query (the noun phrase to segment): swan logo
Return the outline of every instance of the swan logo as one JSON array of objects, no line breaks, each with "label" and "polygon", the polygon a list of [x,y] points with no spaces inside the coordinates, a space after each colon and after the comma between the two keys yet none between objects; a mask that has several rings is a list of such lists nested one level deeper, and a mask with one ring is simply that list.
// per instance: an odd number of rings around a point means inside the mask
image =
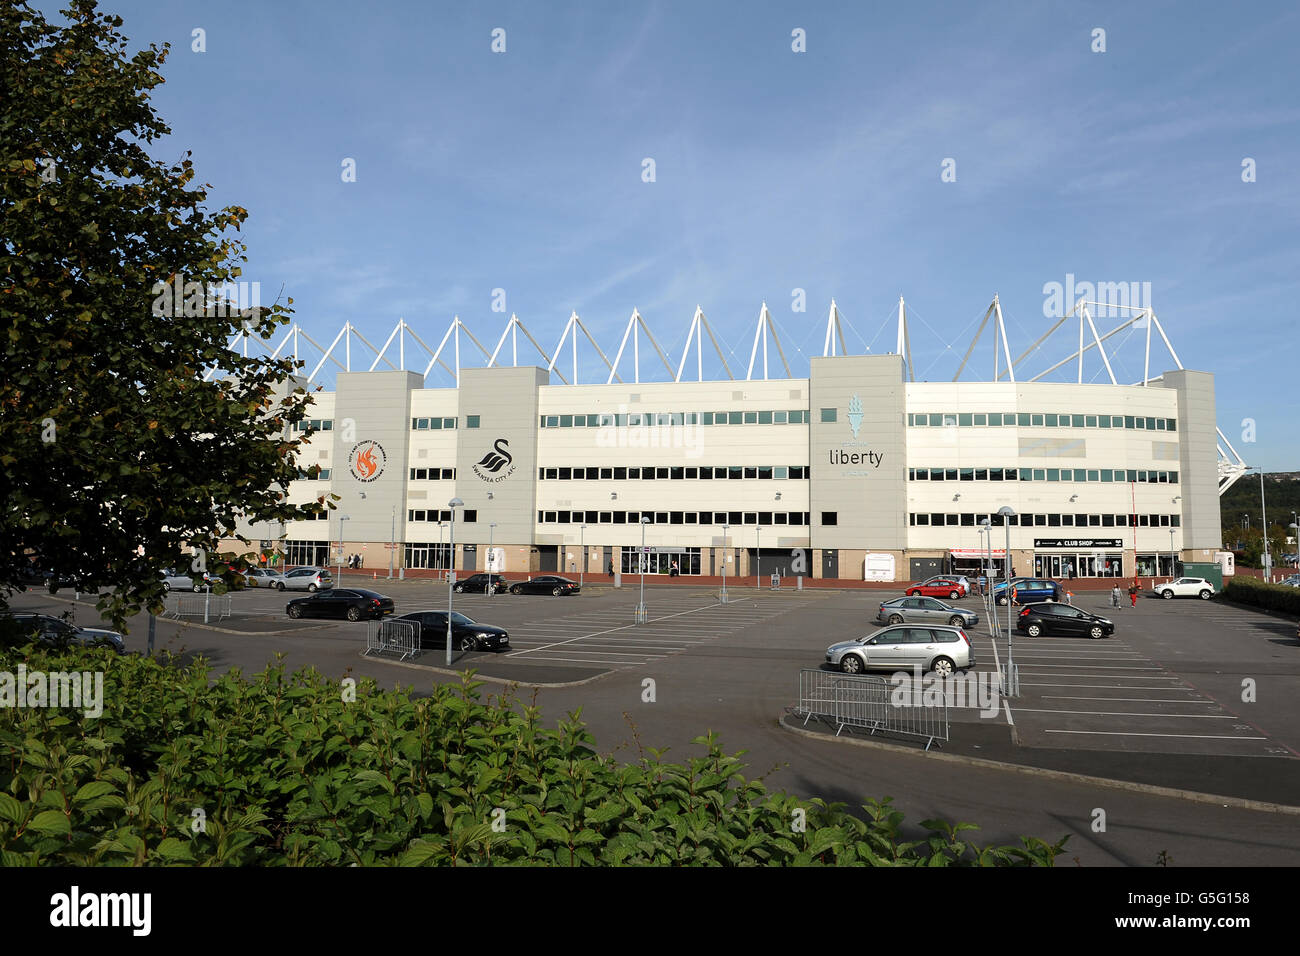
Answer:
[{"label": "swan logo", "polygon": [[367,440],[355,444],[349,454],[349,467],[354,479],[364,483],[369,483],[378,479],[383,473],[386,463],[386,454],[382,446],[378,442]]},{"label": "swan logo", "polygon": [[484,455],[473,467],[475,474],[487,483],[497,483],[506,479],[515,471],[513,458],[508,449],[508,440],[499,437],[494,443],[493,449]]}]

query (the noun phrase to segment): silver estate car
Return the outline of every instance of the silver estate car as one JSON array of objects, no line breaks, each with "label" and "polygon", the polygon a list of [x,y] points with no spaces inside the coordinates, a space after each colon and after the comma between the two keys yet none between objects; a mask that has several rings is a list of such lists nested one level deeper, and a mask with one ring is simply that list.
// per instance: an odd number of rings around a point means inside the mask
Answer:
[{"label": "silver estate car", "polygon": [[885,628],[865,637],[832,645],[826,652],[826,662],[844,672],[854,674],[869,670],[899,671],[917,668],[943,677],[976,666],[975,654],[969,638],[962,628],[949,626],[896,625]]},{"label": "silver estate car", "polygon": [[974,612],[959,608],[935,598],[920,596],[898,598],[881,603],[875,620],[882,624],[922,623],[945,624],[956,627],[973,627],[979,623],[979,616]]}]

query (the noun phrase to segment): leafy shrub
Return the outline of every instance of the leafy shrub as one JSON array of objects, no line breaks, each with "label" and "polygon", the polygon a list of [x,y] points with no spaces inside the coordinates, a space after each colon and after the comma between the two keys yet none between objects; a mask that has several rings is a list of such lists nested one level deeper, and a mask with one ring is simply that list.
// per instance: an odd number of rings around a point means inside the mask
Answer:
[{"label": "leafy shrub", "polygon": [[1300,588],[1268,583],[1254,577],[1234,575],[1222,591],[1225,599],[1239,603],[1262,608],[1300,615]]},{"label": "leafy shrub", "polygon": [[97,720],[69,710],[0,708],[0,862],[4,865],[465,865],[1050,865],[1065,844],[1023,837],[1021,846],[978,846],[965,838],[974,825],[925,820],[926,839],[902,839],[903,816],[888,800],[867,802],[861,817],[818,799],[803,801],[743,777],[739,756],[725,753],[712,733],[695,739],[704,754],[676,764],[650,749],[628,764],[593,750],[593,738],[575,712],[547,730],[536,707],[507,693],[480,701],[480,683],[467,676],[460,686],[434,686],[430,697],[415,698],[409,690],[382,692],[367,678],[352,687],[309,670],[286,674],[282,662],[247,681],[237,671],[213,677],[205,664],[85,651],[67,655],[30,648],[0,654],[0,670],[104,670],[104,712]]}]

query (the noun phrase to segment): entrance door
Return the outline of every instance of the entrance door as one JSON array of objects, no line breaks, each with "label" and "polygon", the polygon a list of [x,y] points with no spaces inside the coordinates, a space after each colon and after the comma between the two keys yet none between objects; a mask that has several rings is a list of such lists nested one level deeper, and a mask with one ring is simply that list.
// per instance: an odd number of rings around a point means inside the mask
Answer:
[{"label": "entrance door", "polygon": [[911,558],[909,561],[910,581],[921,581],[942,573],[943,558]]},{"label": "entrance door", "polygon": [[839,578],[838,563],[838,550],[822,550],[822,578]]},{"label": "entrance door", "polygon": [[558,546],[552,545],[538,545],[539,565],[540,572],[549,572],[554,573],[559,571],[558,560]]}]

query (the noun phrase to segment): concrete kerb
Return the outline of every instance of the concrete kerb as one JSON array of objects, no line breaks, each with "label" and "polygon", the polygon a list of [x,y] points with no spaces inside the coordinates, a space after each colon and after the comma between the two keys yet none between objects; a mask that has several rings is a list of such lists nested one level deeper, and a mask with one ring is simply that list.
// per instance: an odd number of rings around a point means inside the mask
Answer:
[{"label": "concrete kerb", "polygon": [[778,719],[779,726],[798,735],[829,742],[869,748],[926,759],[937,760],[984,769],[1010,772],[1073,783],[1178,799],[1233,808],[1300,816],[1300,807],[1159,786],[1092,776],[1070,772],[934,751],[926,752],[898,745],[858,738],[834,737],[809,731],[789,723],[786,715]]},{"label": "concrete kerb", "polygon": [[[616,671],[611,669],[578,681],[556,682],[523,681],[518,679],[498,677],[475,672],[474,680],[504,685],[517,685],[523,687],[554,688],[565,688],[582,686],[608,676]],[[369,657],[362,654],[357,655],[368,662],[378,663],[452,677],[463,677],[467,672],[427,664],[390,660],[378,657]]]}]

